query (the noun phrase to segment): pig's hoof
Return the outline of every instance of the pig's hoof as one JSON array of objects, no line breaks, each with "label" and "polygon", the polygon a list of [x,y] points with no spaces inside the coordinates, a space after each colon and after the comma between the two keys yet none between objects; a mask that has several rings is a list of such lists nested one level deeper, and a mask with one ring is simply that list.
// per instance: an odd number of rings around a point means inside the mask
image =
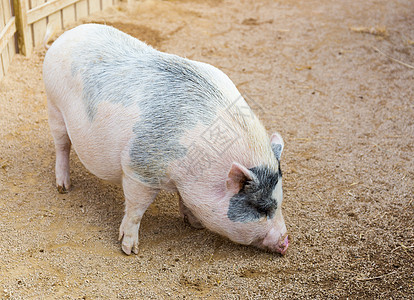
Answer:
[{"label": "pig's hoof", "polygon": [[123,241],[122,242],[122,249],[125,254],[130,255],[131,253],[138,254],[138,245],[137,241],[136,243],[129,241],[124,237]]},{"label": "pig's hoof", "polygon": [[191,214],[185,214],[183,218],[184,220],[184,222],[188,223],[193,227],[197,229],[201,229],[205,228],[203,224],[194,216]]},{"label": "pig's hoof", "polygon": [[68,193],[69,188],[66,188],[64,184],[62,185],[57,185],[57,189],[60,194],[64,194]]},{"label": "pig's hoof", "polygon": [[119,240],[123,239],[122,240],[122,249],[125,254],[130,255],[131,253],[138,254],[138,226],[136,225],[129,224],[125,221],[125,217],[121,225],[119,233]]},{"label": "pig's hoof", "polygon": [[179,208],[180,214],[184,221],[184,222],[188,223],[193,227],[197,229],[201,229],[205,228],[203,224],[194,216],[190,209],[187,208],[182,201],[181,197],[179,203]]}]

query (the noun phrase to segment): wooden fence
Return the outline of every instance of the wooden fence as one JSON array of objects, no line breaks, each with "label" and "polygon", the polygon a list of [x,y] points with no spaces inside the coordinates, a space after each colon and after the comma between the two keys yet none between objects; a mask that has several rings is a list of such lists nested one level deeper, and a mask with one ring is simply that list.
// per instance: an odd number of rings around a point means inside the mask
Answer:
[{"label": "wooden fence", "polygon": [[9,65],[17,51],[17,42],[15,38],[16,28],[15,20],[12,3],[10,1],[12,0],[0,0],[0,80],[3,78],[8,69]]},{"label": "wooden fence", "polygon": [[70,24],[82,18],[111,6],[118,4],[120,0],[0,0],[0,79],[4,77],[13,58],[16,53],[20,53],[24,55],[30,55],[35,46],[42,44],[44,36],[46,31],[46,27],[49,23],[53,23],[53,28],[57,30],[66,28]]}]

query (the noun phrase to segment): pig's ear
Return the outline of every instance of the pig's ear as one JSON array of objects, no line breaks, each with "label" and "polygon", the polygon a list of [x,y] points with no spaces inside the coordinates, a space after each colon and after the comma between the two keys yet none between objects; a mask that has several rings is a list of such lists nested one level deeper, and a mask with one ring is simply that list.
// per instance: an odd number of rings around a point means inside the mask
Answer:
[{"label": "pig's ear", "polygon": [[270,139],[271,147],[277,159],[280,160],[282,152],[284,147],[284,143],[282,138],[279,133],[275,132],[276,133],[273,133]]},{"label": "pig's ear", "polygon": [[254,174],[245,167],[235,162],[233,162],[226,181],[226,185],[227,189],[231,191],[235,194],[237,194],[241,189],[246,181],[250,180],[250,181],[254,180]]}]

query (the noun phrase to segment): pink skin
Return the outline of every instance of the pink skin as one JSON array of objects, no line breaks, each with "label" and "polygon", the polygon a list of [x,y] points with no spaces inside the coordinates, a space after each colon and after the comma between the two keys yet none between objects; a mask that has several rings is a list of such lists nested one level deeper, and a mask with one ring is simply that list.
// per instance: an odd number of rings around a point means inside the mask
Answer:
[{"label": "pink skin", "polygon": [[275,243],[274,241],[274,237],[269,237],[269,234],[271,234],[273,230],[274,229],[272,229],[265,238],[262,243],[262,245],[264,248],[269,250],[273,252],[277,252],[283,255],[285,254],[289,246],[288,235],[286,235],[284,239],[283,236]]},{"label": "pink skin", "polygon": [[287,250],[289,245],[288,236],[286,236],[282,244],[280,245],[284,247],[283,248],[281,252],[279,252],[283,255],[285,254]]},{"label": "pink skin", "polygon": [[280,253],[281,255],[285,255],[289,246],[288,234],[287,236],[286,232],[284,235],[276,234],[274,233],[276,232],[274,228],[272,228],[269,232],[265,237],[265,238],[251,243],[253,246],[272,252]]}]

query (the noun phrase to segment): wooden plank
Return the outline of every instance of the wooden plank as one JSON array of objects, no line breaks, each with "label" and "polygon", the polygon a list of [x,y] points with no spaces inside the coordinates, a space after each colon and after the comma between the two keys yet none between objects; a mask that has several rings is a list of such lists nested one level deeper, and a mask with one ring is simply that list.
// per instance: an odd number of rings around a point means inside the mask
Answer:
[{"label": "wooden plank", "polygon": [[7,47],[9,43],[10,37],[6,35],[8,30],[9,32],[10,30],[11,25],[7,22],[9,18],[9,13],[10,15],[8,4],[1,0],[0,3],[0,46],[1,72],[1,76],[4,77],[7,71],[10,61],[9,55]]},{"label": "wooden plank", "polygon": [[32,9],[27,12],[27,24],[31,24],[56,12],[61,10],[66,7],[71,5],[79,1],[80,0],[56,0],[50,2],[44,3],[44,4]]},{"label": "wooden plank", "polygon": [[32,35],[33,45],[34,47],[42,44],[43,42],[44,36],[46,32],[46,25],[47,27],[46,19],[42,19],[32,25],[33,26],[32,33],[33,37]]},{"label": "wooden plank", "polygon": [[10,62],[11,62],[16,54],[17,51],[16,46],[15,40],[15,36],[13,35],[9,41],[7,48],[8,48]]},{"label": "wooden plank", "polygon": [[3,29],[6,23],[5,19],[3,5],[1,1],[0,4],[0,32]]},{"label": "wooden plank", "polygon": [[62,26],[61,11],[58,11],[48,16],[48,24],[52,24],[52,27],[55,32],[59,30],[63,29]]},{"label": "wooden plank", "polygon": [[62,15],[63,27],[65,28],[69,25],[75,22],[76,20],[75,5],[71,5],[62,9]]},{"label": "wooden plank", "polygon": [[[0,6],[0,11],[3,11],[2,15],[0,12],[0,18],[3,19],[0,23],[2,23],[3,27],[7,24],[8,21],[11,17],[11,6],[8,0],[0,0],[1,1]],[[1,26],[0,29],[2,28]]]},{"label": "wooden plank", "polygon": [[9,42],[6,48],[8,49],[10,63],[12,62],[17,52],[16,43],[15,35],[13,35],[9,40]]},{"label": "wooden plank", "polygon": [[[46,28],[47,24],[46,18],[43,18],[34,23],[33,24],[32,32],[33,36],[32,35],[33,42],[33,46],[37,46],[42,44],[45,32],[46,32]],[[33,8],[34,7],[35,8],[44,4],[46,0],[31,0]]]},{"label": "wooden plank", "polygon": [[16,27],[13,7],[13,0],[2,0],[5,1],[8,5],[9,9],[8,22],[13,22],[10,24],[13,29],[14,33],[10,32],[10,36],[8,46],[7,46],[9,53],[9,55],[10,63],[18,51],[16,43]]},{"label": "wooden plank", "polygon": [[15,14],[15,18],[16,30],[18,34],[18,42],[19,52],[27,56],[31,55],[32,49],[32,42],[31,38],[30,29],[27,22],[27,14],[26,1],[17,0],[13,0]]},{"label": "wooden plank", "polygon": [[75,4],[76,6],[76,14],[77,20],[78,20],[87,16],[88,16],[88,5],[87,0],[82,0]]},{"label": "wooden plank", "polygon": [[7,15],[7,21],[13,16],[12,9],[13,9],[12,6],[12,0],[3,0],[4,6],[5,11],[7,7],[7,12],[6,17]]},{"label": "wooden plank", "polygon": [[[15,41],[14,34],[16,31],[15,23],[15,19],[12,14],[12,5],[10,1],[10,0],[0,0],[1,1],[2,1],[3,9],[3,25],[5,26],[0,26],[0,32],[2,30],[1,29],[5,29],[5,35],[3,38],[1,32],[0,35],[0,45],[1,43],[1,39],[4,38],[7,44],[5,47],[7,49],[10,62],[14,55],[16,50],[15,47]],[[0,53],[3,49],[2,45],[0,46]]]},{"label": "wooden plank", "polygon": [[4,75],[6,74],[11,61],[11,59],[9,55],[7,47],[2,51],[1,55],[2,57],[3,71]]},{"label": "wooden plank", "polygon": [[6,24],[6,14],[5,10],[4,3],[3,1],[0,1],[0,81],[5,75],[5,59],[2,54],[3,50],[7,45],[8,44],[8,40],[5,36],[6,30],[8,29],[4,26],[8,26]]},{"label": "wooden plank", "polygon": [[92,14],[101,10],[101,5],[100,0],[89,0],[89,14]]},{"label": "wooden plank", "polygon": [[15,21],[15,17],[12,17],[3,29],[1,30],[0,35],[0,52],[2,52],[14,35],[14,34],[16,31]]},{"label": "wooden plank", "polygon": [[[11,59],[9,55],[8,46],[10,41],[10,37],[9,36],[5,36],[0,34],[0,39],[4,38],[3,39],[4,46],[0,48],[0,52],[2,57],[3,71],[5,75],[6,73]],[[2,16],[2,20],[0,28],[2,32],[3,30],[4,29],[8,30],[8,21],[11,17],[10,8],[10,3],[3,0],[0,0],[1,1],[0,6],[3,12],[1,18]]]},{"label": "wooden plank", "polygon": [[0,30],[2,30],[7,22],[6,13],[7,6],[4,6],[4,1],[0,1]]},{"label": "wooden plank", "polygon": [[1,56],[0,57],[0,82],[1,80],[5,75],[3,68],[3,62]]},{"label": "wooden plank", "polygon": [[102,10],[107,8],[111,6],[112,6],[112,0],[102,0]]}]

